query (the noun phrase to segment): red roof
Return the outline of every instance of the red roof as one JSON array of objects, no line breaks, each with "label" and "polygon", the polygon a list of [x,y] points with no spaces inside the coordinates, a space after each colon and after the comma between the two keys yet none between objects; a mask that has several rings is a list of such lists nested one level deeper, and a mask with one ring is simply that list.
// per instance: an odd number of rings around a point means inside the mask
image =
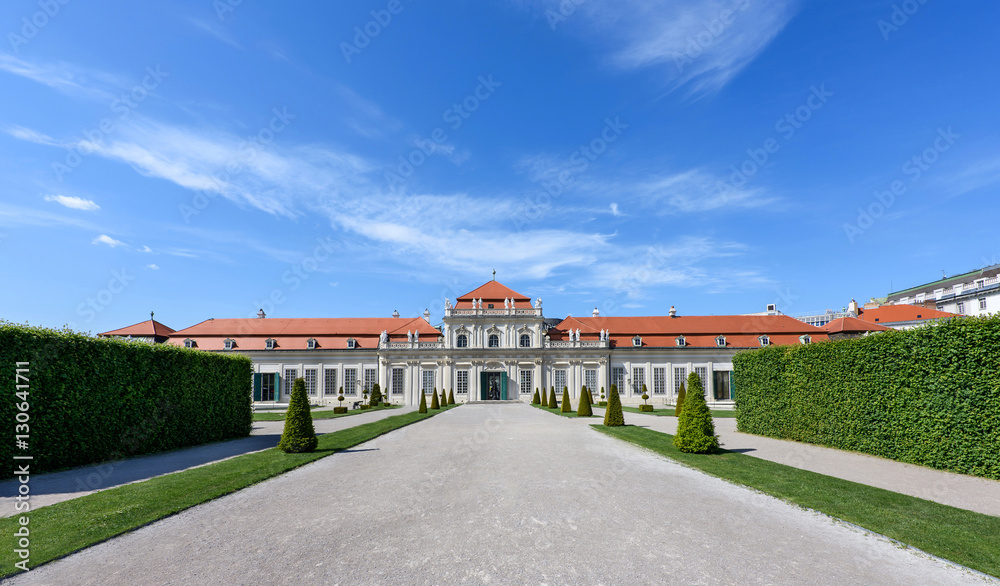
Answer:
[{"label": "red roof", "polygon": [[226,339],[234,339],[236,349],[247,350],[264,350],[266,339],[276,339],[276,349],[306,349],[308,338],[317,339],[317,347],[321,349],[347,349],[347,339],[355,339],[357,348],[377,348],[381,331],[387,331],[391,340],[397,341],[406,339],[408,331],[417,331],[427,341],[437,341],[440,332],[421,317],[411,318],[262,318],[210,319],[172,334],[169,344],[183,346],[186,339],[194,340],[197,348],[205,350],[222,350]]},{"label": "red roof", "polygon": [[903,304],[899,305],[883,305],[876,308],[859,310],[859,318],[870,323],[890,324],[894,323],[958,317],[958,314],[954,314],[927,307]]},{"label": "red roof", "polygon": [[580,329],[581,340],[598,340],[601,329],[609,331],[612,346],[621,347],[632,346],[632,339],[637,335],[642,337],[642,347],[660,347],[677,346],[677,336],[684,336],[686,347],[718,347],[716,340],[720,334],[726,337],[726,347],[761,347],[760,336],[766,334],[771,344],[798,344],[800,335],[809,335],[814,342],[827,339],[827,333],[820,329],[785,315],[762,316],[728,315],[724,316],[684,316],[600,317],[575,317],[569,316],[548,332],[551,340],[558,341],[566,339],[568,330]]},{"label": "red roof", "polygon": [[139,337],[152,337],[157,336],[166,337],[175,332],[175,330],[157,321],[151,319],[127,327],[98,334],[98,336],[105,337],[119,336],[124,337],[128,336]]},{"label": "red roof", "polygon": [[496,281],[490,281],[468,293],[457,298],[455,306],[456,309],[468,309],[472,308],[472,299],[482,299],[484,304],[488,302],[493,303],[499,307],[505,299],[513,298],[515,303],[514,307],[527,309],[532,307],[530,298],[511,289]]},{"label": "red roof", "polygon": [[885,331],[891,329],[876,323],[867,322],[860,319],[848,316],[831,321],[820,328],[829,334],[842,333],[861,333],[877,331]]}]

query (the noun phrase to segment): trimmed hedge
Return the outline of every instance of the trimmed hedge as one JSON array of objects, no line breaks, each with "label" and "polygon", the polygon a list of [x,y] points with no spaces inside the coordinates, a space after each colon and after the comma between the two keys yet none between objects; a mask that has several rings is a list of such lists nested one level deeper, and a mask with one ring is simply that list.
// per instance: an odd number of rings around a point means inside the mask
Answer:
[{"label": "trimmed hedge", "polygon": [[[17,452],[33,456],[31,471],[37,473],[248,436],[252,426],[252,363],[248,357],[234,354],[219,354],[171,346],[93,338],[81,334],[0,322],[0,372],[7,386],[7,400],[0,402],[0,419],[15,424],[16,404],[24,401],[14,395],[16,362],[28,362],[28,449]],[[0,443],[0,458],[10,463],[15,449],[13,439]],[[12,476],[13,467],[8,467],[2,476]]]},{"label": "trimmed hedge", "polygon": [[1000,316],[989,318],[961,318],[907,331],[891,331],[862,338],[798,346],[776,346],[738,354],[733,359],[738,431],[823,445],[961,473],[1000,479],[1000,386]]}]

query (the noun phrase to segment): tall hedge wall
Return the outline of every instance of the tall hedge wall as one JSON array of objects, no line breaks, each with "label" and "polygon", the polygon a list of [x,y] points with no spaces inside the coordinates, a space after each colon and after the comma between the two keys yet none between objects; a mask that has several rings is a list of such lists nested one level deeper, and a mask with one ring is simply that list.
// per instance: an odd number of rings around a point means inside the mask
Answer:
[{"label": "tall hedge wall", "polygon": [[[252,361],[244,356],[212,354],[200,351],[144,343],[92,338],[76,333],[0,323],[0,370],[4,391],[0,414],[9,437],[0,438],[0,461],[11,462],[13,455],[32,455],[31,472],[36,473],[249,435],[252,424]],[[16,395],[16,367],[17,362],[28,362],[28,450],[17,449],[15,442],[15,421],[22,399]],[[3,476],[10,476],[13,466],[4,466]]]},{"label": "tall hedge wall", "polygon": [[775,346],[736,355],[733,361],[738,430],[748,433],[795,440],[866,453],[910,463],[996,479],[1000,478],[1000,316],[991,318],[962,318],[908,331],[891,331],[863,338],[798,346]]}]

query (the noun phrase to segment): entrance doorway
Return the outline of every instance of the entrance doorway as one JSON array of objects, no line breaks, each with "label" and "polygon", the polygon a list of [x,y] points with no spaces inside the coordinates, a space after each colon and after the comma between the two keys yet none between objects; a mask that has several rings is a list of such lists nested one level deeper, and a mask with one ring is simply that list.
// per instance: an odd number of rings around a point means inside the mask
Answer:
[{"label": "entrance doorway", "polygon": [[506,372],[485,372],[481,374],[480,400],[507,400],[508,394],[507,387],[508,385]]},{"label": "entrance doorway", "polygon": [[254,401],[275,401],[276,391],[278,387],[279,375],[276,373],[256,373],[254,376]]}]

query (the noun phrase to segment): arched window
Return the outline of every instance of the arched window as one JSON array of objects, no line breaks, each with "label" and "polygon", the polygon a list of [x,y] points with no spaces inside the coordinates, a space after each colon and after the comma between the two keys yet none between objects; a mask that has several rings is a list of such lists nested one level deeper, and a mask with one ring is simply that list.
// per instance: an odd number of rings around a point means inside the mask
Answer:
[{"label": "arched window", "polygon": [[759,341],[761,346],[766,346],[770,344],[770,340],[768,335],[764,334],[759,337]]},{"label": "arched window", "polygon": [[267,339],[265,342],[265,348],[268,350],[272,350],[275,348],[276,340],[272,339]]},{"label": "arched window", "polygon": [[456,341],[456,347],[460,348],[464,348],[468,347],[468,336],[464,334],[458,334]]},{"label": "arched window", "polygon": [[529,334],[521,334],[519,341],[519,347],[526,348],[531,346],[531,339]]},{"label": "arched window", "polygon": [[682,347],[686,345],[686,341],[684,336],[683,335],[676,337],[676,345]]},{"label": "arched window", "polygon": [[716,338],[716,343],[718,347],[725,347],[726,345],[726,340],[725,336],[721,335]]},{"label": "arched window", "polygon": [[493,348],[497,348],[500,346],[499,335],[495,334],[491,334],[488,338],[488,347]]},{"label": "arched window", "polygon": [[642,345],[642,340],[641,336],[636,335],[632,340],[632,343],[634,347],[641,347]]}]

